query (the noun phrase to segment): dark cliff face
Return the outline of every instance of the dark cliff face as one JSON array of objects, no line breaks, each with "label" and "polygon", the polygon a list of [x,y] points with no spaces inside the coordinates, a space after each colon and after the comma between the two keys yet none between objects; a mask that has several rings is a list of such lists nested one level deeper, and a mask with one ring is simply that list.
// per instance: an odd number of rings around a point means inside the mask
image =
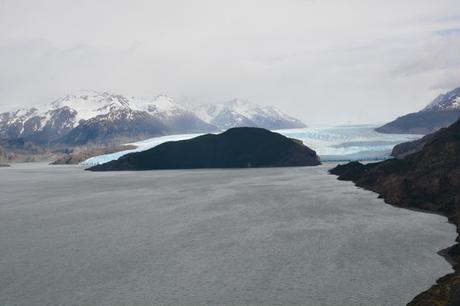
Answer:
[{"label": "dark cliff face", "polygon": [[443,128],[438,131],[430,134],[428,134],[421,138],[416,140],[402,143],[395,146],[392,151],[391,156],[396,157],[394,158],[402,159],[412,154],[422,151],[426,144],[427,144],[439,137],[445,133],[450,133],[443,131],[447,128]]},{"label": "dark cliff face", "polygon": [[[447,128],[443,129],[429,137],[421,150],[400,159],[394,159],[365,165],[358,163],[351,163],[339,166],[331,170],[332,174],[339,175],[339,179],[353,181],[358,186],[377,192],[388,203],[403,207],[418,209],[444,214],[459,228],[460,222],[460,120]],[[460,305],[460,247],[456,245],[448,250],[446,254],[454,265],[456,272],[440,279],[437,284],[425,292],[416,297],[409,305]]]},{"label": "dark cliff face", "polygon": [[129,154],[115,161],[93,167],[88,170],[95,171],[140,170],[167,169],[223,168],[272,167],[301,166],[311,166],[320,164],[319,159],[315,151],[301,144],[282,135],[258,128],[234,128],[218,135],[204,135],[188,140],[164,143],[147,151]]},{"label": "dark cliff face", "polygon": [[411,154],[419,152],[423,149],[425,145],[433,139],[434,139],[436,133],[432,133],[432,134],[425,135],[425,136],[419,139],[412,141],[402,143],[395,146],[392,151],[391,156],[395,157],[396,158],[401,159]]}]

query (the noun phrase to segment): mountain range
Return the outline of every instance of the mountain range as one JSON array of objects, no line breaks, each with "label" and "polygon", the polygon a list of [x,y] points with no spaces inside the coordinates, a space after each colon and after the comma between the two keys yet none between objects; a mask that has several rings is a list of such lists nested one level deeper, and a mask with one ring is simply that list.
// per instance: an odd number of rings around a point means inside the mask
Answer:
[{"label": "mountain range", "polygon": [[436,98],[422,110],[399,117],[393,121],[386,124],[376,129],[377,132],[385,133],[408,134],[426,134],[434,132],[455,122],[460,116],[460,87],[456,88],[456,89],[440,95]]},{"label": "mountain range", "polygon": [[269,129],[282,129],[301,128],[306,127],[304,123],[297,119],[289,116],[283,113],[271,106],[261,106],[242,99],[234,99],[225,103],[207,104],[201,105],[194,108],[194,113],[202,120],[223,130],[224,130],[234,127],[257,127]]},{"label": "mountain range", "polygon": [[170,97],[163,95],[144,98],[127,96],[105,92],[89,91],[81,91],[75,94],[69,94],[49,104],[26,108],[22,108],[0,114],[0,138],[7,139],[22,139],[40,144],[75,146],[99,144],[111,144],[171,134],[215,132],[232,127],[246,126],[273,129],[296,128],[305,126],[302,122],[268,106],[259,106],[244,100],[236,99],[226,103],[204,105],[195,107],[186,107],[176,102]]}]

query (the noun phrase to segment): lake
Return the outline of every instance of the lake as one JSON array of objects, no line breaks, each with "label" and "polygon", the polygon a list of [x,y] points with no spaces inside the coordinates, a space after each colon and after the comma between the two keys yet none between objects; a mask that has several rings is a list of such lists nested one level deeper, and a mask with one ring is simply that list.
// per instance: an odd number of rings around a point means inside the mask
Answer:
[{"label": "lake", "polygon": [[313,305],[404,305],[416,295],[434,284],[436,279],[452,271],[451,266],[436,252],[451,245],[456,238],[455,227],[441,216],[396,208],[385,204],[374,193],[358,189],[348,182],[341,182],[326,172],[333,164],[314,167],[228,170],[209,170],[122,172],[85,172],[81,166],[50,166],[43,164],[21,164],[0,170],[0,305]]}]

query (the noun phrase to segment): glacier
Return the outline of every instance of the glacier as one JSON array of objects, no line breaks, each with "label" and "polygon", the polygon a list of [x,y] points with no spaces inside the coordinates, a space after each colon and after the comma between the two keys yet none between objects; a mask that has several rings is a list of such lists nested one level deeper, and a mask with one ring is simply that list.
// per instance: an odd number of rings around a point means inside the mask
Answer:
[{"label": "glacier", "polygon": [[[364,161],[381,160],[389,158],[392,148],[396,145],[403,142],[415,140],[424,135],[404,134],[384,134],[373,131],[379,125],[354,125],[352,126],[313,126],[305,128],[281,130],[274,130],[285,136],[303,141],[303,143],[317,152],[323,162],[356,161]],[[86,160],[81,163],[82,165],[89,166],[105,163],[119,158],[129,153],[147,150],[165,142],[190,139],[203,134],[179,134],[152,138],[137,142],[129,143],[129,145],[137,146],[135,149],[127,150],[93,157]]]},{"label": "glacier", "polygon": [[91,166],[100,164],[115,160],[127,154],[131,153],[144,151],[154,147],[160,144],[171,141],[176,141],[190,139],[204,134],[200,133],[198,134],[180,134],[164,136],[152,138],[141,141],[130,143],[125,144],[127,145],[134,146],[137,148],[116,152],[114,153],[101,155],[92,157],[80,163],[82,165]]}]

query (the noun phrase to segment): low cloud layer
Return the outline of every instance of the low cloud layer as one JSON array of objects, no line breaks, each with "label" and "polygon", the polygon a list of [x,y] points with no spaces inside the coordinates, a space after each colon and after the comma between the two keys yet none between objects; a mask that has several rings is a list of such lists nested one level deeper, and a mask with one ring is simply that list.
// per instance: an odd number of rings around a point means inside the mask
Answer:
[{"label": "low cloud layer", "polygon": [[404,113],[420,109],[439,93],[460,85],[460,7],[457,0],[382,1],[336,0],[313,1],[291,0],[231,0],[106,1],[28,0],[0,0],[0,110],[18,106],[49,102],[67,93],[82,89],[104,90],[133,95],[167,94],[184,103],[210,103],[240,97],[262,104],[271,104],[310,123],[336,124],[382,122]]}]

